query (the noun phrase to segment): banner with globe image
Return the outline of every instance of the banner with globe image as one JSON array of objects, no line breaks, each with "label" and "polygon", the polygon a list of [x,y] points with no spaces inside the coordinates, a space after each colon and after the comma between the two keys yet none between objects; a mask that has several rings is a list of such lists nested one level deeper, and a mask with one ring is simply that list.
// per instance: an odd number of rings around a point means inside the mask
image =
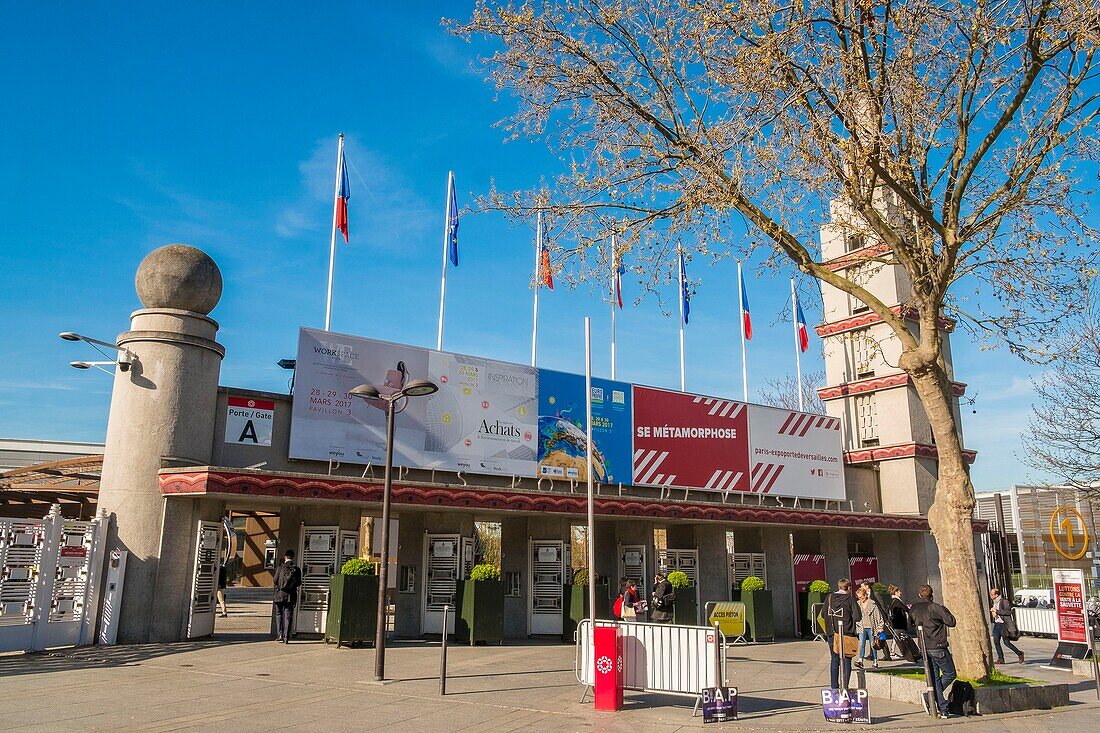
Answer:
[{"label": "banner with globe image", "polygon": [[[550,370],[539,369],[538,476],[558,480],[587,481],[586,407],[584,402],[585,380],[583,376]],[[595,378],[592,382],[593,457],[594,479],[601,483],[631,483],[632,427],[632,402],[630,384]]]}]

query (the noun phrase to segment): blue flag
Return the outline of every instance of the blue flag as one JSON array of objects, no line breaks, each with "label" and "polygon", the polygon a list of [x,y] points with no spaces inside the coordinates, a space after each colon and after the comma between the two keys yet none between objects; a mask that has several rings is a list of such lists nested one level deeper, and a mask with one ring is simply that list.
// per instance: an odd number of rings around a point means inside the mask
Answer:
[{"label": "blue flag", "polygon": [[450,261],[455,268],[459,265],[458,242],[458,231],[459,219],[453,172],[449,173],[446,219],[446,235]]},{"label": "blue flag", "polygon": [[686,325],[689,321],[690,305],[690,293],[689,293],[685,262],[682,251],[680,252],[679,273],[681,296],[681,307],[683,320]]}]

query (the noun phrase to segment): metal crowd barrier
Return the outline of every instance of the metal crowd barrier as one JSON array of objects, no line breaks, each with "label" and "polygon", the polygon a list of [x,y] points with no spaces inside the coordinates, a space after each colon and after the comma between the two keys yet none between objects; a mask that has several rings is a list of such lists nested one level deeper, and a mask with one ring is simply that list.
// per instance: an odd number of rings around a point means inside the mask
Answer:
[{"label": "metal crowd barrier", "polygon": [[[630,622],[620,622],[623,640],[624,689],[698,697],[702,689],[723,686],[727,684],[726,663],[727,641],[721,632],[712,627]],[[580,623],[576,632],[575,674],[578,682],[589,688],[594,684],[591,620],[585,619]],[[600,626],[617,624],[596,620]]]},{"label": "metal crowd barrier", "polygon": [[1045,609],[1022,607],[1015,607],[1014,612],[1018,628],[1022,634],[1043,635],[1057,636],[1058,631],[1056,614],[1056,610],[1052,608]]}]

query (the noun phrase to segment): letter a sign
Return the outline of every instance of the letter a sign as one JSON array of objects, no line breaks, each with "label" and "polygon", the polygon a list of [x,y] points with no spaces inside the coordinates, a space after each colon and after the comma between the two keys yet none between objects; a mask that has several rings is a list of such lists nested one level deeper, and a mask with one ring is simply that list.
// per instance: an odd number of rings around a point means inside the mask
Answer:
[{"label": "letter a sign", "polygon": [[229,396],[227,402],[226,425],[224,441],[231,444],[262,446],[271,446],[272,428],[274,413],[274,402],[246,397]]}]

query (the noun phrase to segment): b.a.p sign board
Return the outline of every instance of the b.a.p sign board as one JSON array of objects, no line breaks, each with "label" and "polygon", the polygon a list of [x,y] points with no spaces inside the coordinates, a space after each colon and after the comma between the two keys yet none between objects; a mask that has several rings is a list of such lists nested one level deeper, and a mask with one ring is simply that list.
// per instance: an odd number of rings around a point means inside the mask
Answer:
[{"label": "b.a.p sign board", "polygon": [[866,688],[846,689],[825,688],[821,690],[821,694],[824,716],[827,721],[838,723],[870,723],[869,698]]},{"label": "b.a.p sign board", "polygon": [[270,446],[272,442],[272,431],[275,405],[273,401],[230,395],[227,400],[225,439],[225,443],[260,446]]},{"label": "b.a.p sign board", "polygon": [[701,698],[704,724],[737,720],[737,688],[731,687],[717,687],[715,688],[703,688],[701,692]]}]

